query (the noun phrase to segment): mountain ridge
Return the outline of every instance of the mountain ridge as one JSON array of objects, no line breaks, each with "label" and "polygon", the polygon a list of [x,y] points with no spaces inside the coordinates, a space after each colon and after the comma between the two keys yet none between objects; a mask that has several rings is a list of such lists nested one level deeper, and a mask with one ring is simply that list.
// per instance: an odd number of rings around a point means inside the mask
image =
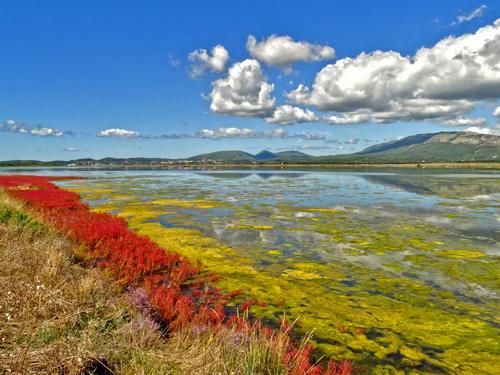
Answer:
[{"label": "mountain ridge", "polygon": [[410,163],[443,162],[493,162],[500,161],[500,136],[467,132],[440,132],[414,135],[370,146],[360,151],[349,154],[314,156],[295,150],[276,152],[263,150],[254,155],[247,152],[236,150],[219,151],[197,155],[187,158],[147,158],[143,157],[121,158],[108,157],[100,159],[85,158],[66,161],[60,160],[46,162],[34,160],[14,160],[0,161],[0,166],[85,166],[108,165],[161,165],[168,164],[201,163],[250,164],[260,163],[319,164],[375,164],[380,163],[387,164]]}]

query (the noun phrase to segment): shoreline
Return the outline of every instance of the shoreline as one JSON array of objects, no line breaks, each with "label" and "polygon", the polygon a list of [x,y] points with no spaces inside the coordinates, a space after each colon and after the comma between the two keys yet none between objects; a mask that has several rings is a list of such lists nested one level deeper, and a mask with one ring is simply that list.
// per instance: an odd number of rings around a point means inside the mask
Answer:
[{"label": "shoreline", "polygon": [[435,163],[373,163],[315,164],[300,163],[294,164],[269,163],[255,164],[222,163],[218,164],[211,164],[175,165],[175,166],[159,164],[102,165],[90,166],[46,166],[42,165],[24,166],[0,166],[0,170],[19,169],[49,169],[88,170],[104,170],[115,169],[119,170],[136,169],[184,170],[208,170],[247,169],[263,170],[268,169],[322,169],[326,170],[347,169],[451,169],[475,169],[500,170],[500,162],[473,162],[455,163],[437,162]]}]

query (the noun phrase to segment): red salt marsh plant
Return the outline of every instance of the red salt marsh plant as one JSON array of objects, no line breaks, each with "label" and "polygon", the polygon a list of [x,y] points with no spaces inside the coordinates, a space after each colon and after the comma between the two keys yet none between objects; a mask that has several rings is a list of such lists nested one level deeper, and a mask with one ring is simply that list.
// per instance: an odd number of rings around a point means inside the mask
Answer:
[{"label": "red salt marsh plant", "polygon": [[[161,248],[146,237],[138,235],[130,231],[125,220],[108,214],[91,212],[86,204],[82,203],[78,194],[61,189],[49,181],[67,179],[63,178],[32,176],[0,176],[0,186],[4,187],[11,195],[25,202],[48,222],[61,229],[72,239],[85,247],[84,257],[86,261],[104,268],[124,286],[142,289],[147,296],[151,315],[171,332],[194,326],[205,327],[214,327],[223,325],[246,335],[250,335],[256,332],[271,336],[276,334],[257,320],[251,321],[246,317],[226,314],[227,304],[238,292],[228,294],[210,285],[215,276],[204,272],[201,264],[193,262],[172,251]],[[351,365],[347,362],[329,362],[326,367],[316,365],[312,360],[313,346],[305,343],[297,346],[291,338],[289,326],[282,327],[283,348],[285,352],[283,363],[293,374],[315,374],[342,375],[351,373]],[[241,310],[245,311],[258,302],[251,300],[240,305]]]}]

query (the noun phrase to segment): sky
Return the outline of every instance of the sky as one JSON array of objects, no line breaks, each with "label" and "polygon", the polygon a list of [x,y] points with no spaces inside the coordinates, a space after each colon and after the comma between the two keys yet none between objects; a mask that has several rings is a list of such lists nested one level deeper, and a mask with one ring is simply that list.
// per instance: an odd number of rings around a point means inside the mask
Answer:
[{"label": "sky", "polygon": [[464,130],[500,135],[500,4],[496,1],[449,0],[433,1],[241,1],[43,1],[5,0],[0,3],[0,17],[2,21],[0,71],[0,160],[21,159],[48,160],[113,157],[166,157],[179,158],[220,150],[243,150],[254,154],[264,149],[273,151],[296,150],[316,155],[356,152],[373,144],[421,133]]}]

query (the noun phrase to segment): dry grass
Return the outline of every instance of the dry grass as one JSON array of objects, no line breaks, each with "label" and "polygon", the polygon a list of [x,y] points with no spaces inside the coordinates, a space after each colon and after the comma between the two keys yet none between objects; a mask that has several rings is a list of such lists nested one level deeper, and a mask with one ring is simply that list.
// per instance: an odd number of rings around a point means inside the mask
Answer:
[{"label": "dry grass", "polygon": [[264,334],[262,330],[248,330],[251,334],[224,326],[212,327],[189,327],[165,339],[155,322],[130,306],[130,294],[114,283],[97,268],[86,268],[75,262],[74,254],[79,252],[76,246],[63,235],[43,225],[32,216],[27,216],[25,208],[0,190],[0,371],[5,374],[161,374],[288,374],[291,369],[283,366],[287,336],[283,333]]},{"label": "dry grass", "polygon": [[[83,268],[72,261],[73,244],[64,237],[46,228],[42,229],[31,221],[20,221],[15,217],[0,225],[0,367],[4,372],[46,374],[63,373],[78,373],[96,359],[108,357],[116,329],[126,326],[133,313],[117,296],[121,295],[120,290],[104,279],[98,270]],[[14,209],[22,212],[22,206],[2,194],[0,198],[0,207]]]}]

